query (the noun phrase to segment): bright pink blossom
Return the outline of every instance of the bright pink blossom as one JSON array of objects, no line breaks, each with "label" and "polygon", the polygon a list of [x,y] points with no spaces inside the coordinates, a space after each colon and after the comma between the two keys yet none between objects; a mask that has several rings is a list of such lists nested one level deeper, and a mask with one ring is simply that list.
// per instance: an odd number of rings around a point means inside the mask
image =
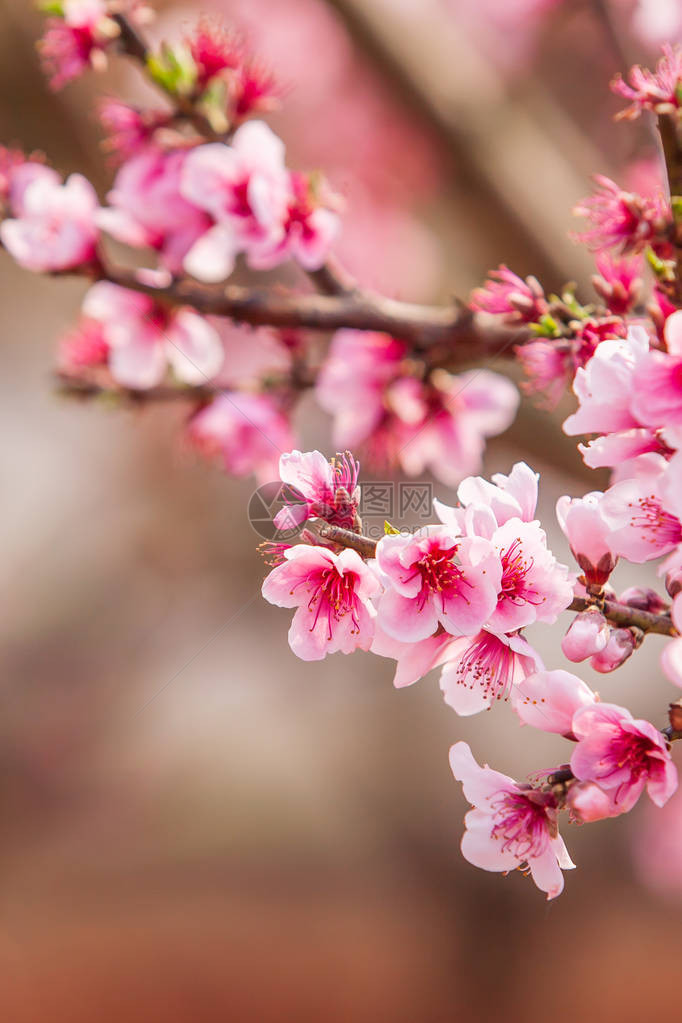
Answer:
[{"label": "bright pink blossom", "polygon": [[568,629],[561,643],[562,651],[567,658],[574,662],[580,662],[600,652],[607,646],[611,633],[607,620],[601,612],[594,607],[576,615]]},{"label": "bright pink blossom", "polygon": [[405,381],[411,385],[413,393],[406,395],[403,381],[389,389],[386,399],[396,420],[398,443],[396,457],[403,470],[410,476],[417,476],[429,470],[446,485],[456,485],[463,477],[479,471],[485,446],[485,438],[504,432],[513,420],[518,407],[519,395],[515,386],[502,376],[486,370],[472,370],[456,376],[441,369],[431,373],[427,386],[421,386],[417,380]]},{"label": "bright pink blossom", "polygon": [[595,703],[578,710],[573,719],[573,731],[578,741],[571,758],[571,770],[580,781],[593,781],[613,797],[615,806],[621,814],[632,809],[645,787],[652,801],[662,807],[678,786],[677,772],[662,735],[649,721],[633,718],[627,710],[613,704]]},{"label": "bright pink blossom", "polygon": [[229,473],[236,476],[254,475],[260,484],[264,484],[277,478],[279,456],[283,451],[292,449],[295,445],[289,421],[269,395],[225,390],[192,417],[188,428],[189,441],[208,457],[217,457]]},{"label": "bright pink blossom", "polygon": [[305,270],[317,270],[323,265],[340,230],[340,217],[334,208],[339,201],[325,189],[313,186],[311,178],[298,172],[289,174],[289,195],[283,237],[278,243],[274,244],[269,255],[264,251],[259,258],[262,265],[272,265],[288,257],[296,259]]},{"label": "bright pink blossom", "polygon": [[558,562],[546,545],[546,535],[537,522],[523,522],[517,519],[511,519],[490,534],[490,540],[499,557],[502,571],[497,606],[488,623],[493,630],[507,633],[530,624],[535,621],[553,623],[561,612],[569,605],[573,597],[572,577],[566,566]]},{"label": "bright pink blossom", "polygon": [[83,302],[83,316],[101,324],[105,340],[109,347],[109,367],[113,377],[124,386],[140,389],[152,387],[162,380],[170,364],[178,378],[188,384],[202,384],[214,377],[222,366],[223,354],[218,334],[205,318],[188,308],[180,307],[165,315],[149,296],[103,281],[92,286]]},{"label": "bright pink blossom", "polygon": [[519,277],[503,264],[497,270],[490,272],[484,286],[473,291],[469,302],[471,310],[498,315],[503,315],[508,321],[537,322],[547,311],[548,307],[542,287],[534,277],[523,279]]},{"label": "bright pink blossom", "polygon": [[596,257],[598,275],[592,276],[592,284],[598,295],[603,299],[611,313],[621,316],[630,311],[637,302],[642,288],[643,259],[639,253],[629,258],[625,257],[617,259],[607,252],[603,252]]},{"label": "bright pink blossom", "polygon": [[112,160],[116,162],[127,160],[139,154],[152,140],[157,129],[166,126],[173,117],[167,111],[138,109],[114,97],[107,97],[100,102],[98,110],[99,118],[107,136],[102,146],[112,155]]},{"label": "bright pink blossom", "polygon": [[0,226],[0,239],[13,257],[23,267],[38,272],[53,272],[67,270],[91,261],[94,257],[98,234],[95,219],[98,203],[94,187],[81,175],[73,173],[63,185],[53,171],[38,164],[26,163],[15,172],[10,199],[17,218],[5,220]]},{"label": "bright pink blossom", "polygon": [[217,76],[228,70],[233,70],[239,66],[243,55],[243,46],[239,38],[224,28],[220,23],[205,17],[201,17],[188,41],[191,54],[196,67],[198,88],[202,90]]},{"label": "bright pink blossom", "polygon": [[580,679],[571,673],[561,670],[540,671],[527,677],[522,685],[513,691],[513,706],[522,723],[547,732],[556,733],[573,739],[573,715],[584,706],[591,705],[595,699],[595,693]]},{"label": "bright pink blossom", "polygon": [[673,47],[666,42],[663,46],[663,54],[653,72],[638,65],[633,66],[629,73],[629,86],[619,73],[612,82],[613,91],[631,101],[631,105],[622,112],[620,116],[634,119],[646,110],[656,113],[667,113],[682,106],[682,46]]},{"label": "bright pink blossom", "polygon": [[580,202],[574,209],[574,215],[583,217],[592,223],[590,229],[574,236],[595,251],[611,248],[623,253],[640,252],[649,244],[663,258],[669,254],[671,247],[668,238],[672,222],[672,214],[669,203],[662,194],[655,196],[644,196],[623,190],[612,180],[602,175],[594,175],[598,191]]},{"label": "bright pink blossom", "polygon": [[443,526],[430,526],[413,534],[384,536],[377,545],[376,558],[386,588],[380,599],[378,609],[381,626],[388,635],[405,642],[415,642],[431,636],[441,624],[447,633],[457,636],[470,636],[479,631],[494,609],[500,577],[500,566],[489,543],[483,540],[463,538]]},{"label": "bright pink blossom", "polygon": [[450,749],[450,763],[455,778],[463,783],[464,795],[474,808],[465,816],[466,830],[461,846],[464,857],[472,864],[485,870],[503,872],[527,865],[535,883],[551,900],[563,891],[563,870],[574,867],[558,831],[556,799],[552,793],[517,784],[508,776],[476,763],[467,744],[459,741]]},{"label": "bright pink blossom", "polygon": [[283,552],[284,561],[270,572],[263,584],[262,592],[266,600],[281,607],[297,607],[289,633],[289,643],[294,653],[303,660],[319,660],[336,651],[349,653],[357,649],[369,649],[372,641],[376,613],[370,599],[380,588],[375,575],[355,551],[346,548],[338,555],[325,548],[299,544]]},{"label": "bright pink blossom", "polygon": [[196,241],[204,235],[210,225],[208,216],[180,194],[180,181],[188,155],[186,151],[165,152],[154,146],[149,146],[122,166],[107,197],[109,205],[98,213],[98,225],[119,241],[136,248],[149,247],[159,252],[162,265],[172,273],[180,273],[185,257]]},{"label": "bright pink blossom", "polygon": [[603,498],[602,492],[594,491],[581,498],[560,497],[556,506],[556,513],[559,524],[569,543],[573,554],[584,575],[587,584],[593,586],[603,586],[607,581],[616,564],[616,558],[610,550],[609,539],[610,528],[602,515],[600,502]]},{"label": "bright pink blossom", "polygon": [[284,145],[265,123],[251,120],[236,131],[230,145],[212,143],[198,147],[189,154],[183,170],[181,192],[188,202],[210,214],[215,223],[189,252],[185,261],[185,269],[204,282],[217,282],[226,278],[232,271],[237,254],[244,251],[251,266],[260,270],[275,263],[271,262],[272,252],[284,239],[289,197],[289,177],[284,164]]},{"label": "bright pink blossom", "polygon": [[107,15],[108,5],[106,0],[63,0],[63,15],[48,19],[46,32],[40,44],[41,55],[45,71],[49,77],[51,87],[56,90],[81,74],[87,68],[105,62],[105,49],[118,35],[117,24]]},{"label": "bright pink blossom", "polygon": [[246,118],[256,113],[268,112],[278,107],[282,89],[270,68],[260,61],[249,58],[245,58],[228,81],[229,117],[235,123],[240,123]]},{"label": "bright pink blossom", "polygon": [[330,461],[320,451],[304,452],[296,450],[281,455],[279,463],[279,478],[294,491],[290,501],[275,517],[274,523],[277,528],[290,528],[300,525],[308,519],[316,517],[346,529],[354,529],[357,524],[357,511],[360,499],[360,489],[358,485],[359,463],[355,461],[350,453],[339,454]]}]

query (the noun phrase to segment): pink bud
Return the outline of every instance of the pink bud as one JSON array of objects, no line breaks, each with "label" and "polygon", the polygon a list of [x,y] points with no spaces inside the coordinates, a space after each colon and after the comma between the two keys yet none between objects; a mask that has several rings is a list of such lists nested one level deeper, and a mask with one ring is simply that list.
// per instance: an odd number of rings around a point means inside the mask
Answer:
[{"label": "pink bud", "polygon": [[561,643],[562,651],[567,658],[574,662],[580,662],[593,655],[600,653],[607,645],[610,635],[610,628],[603,614],[595,608],[581,612],[575,617]]},{"label": "pink bud", "polygon": [[614,815],[613,803],[609,797],[599,786],[592,782],[577,782],[569,787],[566,799],[566,803],[574,818],[581,822],[591,822],[607,818]]},{"label": "pink bud", "polygon": [[603,497],[602,492],[592,492],[581,498],[572,498],[565,496],[559,498],[556,508],[557,517],[562,530],[568,539],[572,552],[584,574],[588,586],[604,586],[615,566],[617,558],[611,553],[608,541],[609,529],[602,516],[599,503]]},{"label": "pink bud", "polygon": [[656,614],[665,613],[669,608],[668,603],[661,598],[659,594],[651,588],[641,587],[631,587],[622,592],[619,598],[619,602],[641,610]]},{"label": "pink bud", "polygon": [[593,669],[601,673],[607,673],[613,671],[625,662],[635,649],[635,637],[631,629],[625,628],[613,629],[606,645],[603,650],[592,657],[590,663]]}]

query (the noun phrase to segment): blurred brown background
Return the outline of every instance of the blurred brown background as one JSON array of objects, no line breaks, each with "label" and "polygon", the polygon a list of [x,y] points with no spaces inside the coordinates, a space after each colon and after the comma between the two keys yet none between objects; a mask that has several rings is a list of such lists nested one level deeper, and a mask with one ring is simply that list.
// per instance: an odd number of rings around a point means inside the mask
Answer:
[{"label": "blurred brown background", "polygon": [[[557,1020],[641,1021],[655,1007],[674,1014],[682,883],[646,887],[633,865],[631,839],[646,822],[641,813],[585,829],[566,825],[564,835],[579,869],[567,875],[565,895],[548,906],[529,879],[477,872],[458,853],[465,804],[448,770],[447,747],[465,737],[478,757],[519,777],[569,756],[561,740],[520,729],[508,707],[465,721],[444,708],[434,677],[400,693],[392,689],[389,662],[361,654],[307,665],[295,659],[285,642],[290,616],[259,599],[262,566],[245,512],[253,484],[231,480],[181,449],[181,410],[118,412],[59,400],[50,379],[57,336],[76,316],[82,285],[30,277],[2,257],[2,513],[0,751],[0,1012],[7,1021],[326,1021]],[[397,256],[386,289],[409,298],[465,293],[501,260],[556,287],[566,278],[588,281],[590,260],[566,239],[572,205],[588,188],[589,171],[610,171],[624,179],[651,144],[645,127],[614,127],[609,119],[618,105],[605,89],[619,59],[593,5],[569,1],[497,29],[488,3],[475,21],[472,4],[435,1],[225,3],[211,6],[245,19],[274,64],[277,52],[302,69],[277,123],[299,160],[324,165],[349,198],[345,221],[356,231],[353,196]],[[45,150],[61,170],[81,169],[107,191],[89,101],[99,87],[138,89],[136,72],[90,77],[54,97],[46,89],[33,51],[41,20],[24,0],[1,0],[0,139]],[[560,419],[527,406],[510,433],[489,447],[486,470],[506,470],[520,457],[541,470],[543,519],[559,495],[601,486],[560,433]],[[653,637],[616,677],[584,675],[606,695],[661,724],[670,693],[657,670],[658,639]],[[298,419],[304,446],[329,448],[327,424],[308,401]],[[633,58],[648,56],[642,41],[628,32],[629,5],[615,1],[623,45]],[[533,637],[550,667],[566,666],[558,647],[561,628]],[[154,32],[174,32],[199,11],[199,4],[166,12]],[[359,273],[368,234],[353,241]],[[551,536],[556,553],[568,554],[561,536]]]}]

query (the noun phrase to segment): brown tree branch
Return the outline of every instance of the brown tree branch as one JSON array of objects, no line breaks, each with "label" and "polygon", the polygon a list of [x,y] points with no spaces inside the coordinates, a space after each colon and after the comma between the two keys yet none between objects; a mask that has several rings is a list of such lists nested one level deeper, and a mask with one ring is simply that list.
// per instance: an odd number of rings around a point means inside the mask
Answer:
[{"label": "brown tree branch", "polygon": [[[578,612],[597,606],[611,623],[620,627],[635,627],[645,632],[671,636],[678,635],[668,614],[655,614],[610,600],[597,602],[580,597],[575,597],[567,610]],[[306,525],[321,539],[355,550],[365,558],[375,557],[377,541],[330,524],[320,519],[313,519]]]},{"label": "brown tree branch", "polygon": [[292,294],[276,290],[262,290],[233,285],[216,288],[208,287],[186,280],[177,280],[160,287],[140,282],[133,271],[103,267],[99,276],[118,285],[148,294],[162,304],[191,306],[201,313],[227,317],[237,322],[258,326],[332,331],[343,328],[384,332],[411,343],[416,352],[422,352],[439,342],[458,347],[452,351],[453,361],[461,362],[487,355],[512,354],[512,346],[524,342],[530,336],[526,327],[511,329],[500,325],[497,319],[473,313],[465,307],[454,303],[450,306],[429,306],[403,302],[362,290],[344,291],[334,295]]}]

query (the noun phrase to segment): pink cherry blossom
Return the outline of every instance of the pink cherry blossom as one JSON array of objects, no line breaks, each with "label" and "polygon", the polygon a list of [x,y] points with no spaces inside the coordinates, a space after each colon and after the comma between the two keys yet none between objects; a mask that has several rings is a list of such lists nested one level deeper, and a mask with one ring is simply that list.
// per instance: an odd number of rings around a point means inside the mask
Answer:
[{"label": "pink cherry blossom", "polygon": [[500,577],[500,566],[490,545],[484,540],[464,538],[441,526],[425,527],[413,534],[384,536],[377,545],[376,558],[386,589],[380,599],[378,609],[381,626],[388,635],[403,641],[414,642],[430,637],[440,624],[451,635],[472,635],[479,631],[494,609]]},{"label": "pink cherry blossom", "polygon": [[462,716],[469,716],[490,708],[496,700],[508,698],[515,699],[514,693],[523,691],[526,679],[542,667],[539,657],[527,641],[518,634],[504,635],[484,629],[471,639],[465,638],[452,640],[442,659],[444,664],[440,679],[440,686],[446,703]]},{"label": "pink cherry blossom", "polygon": [[281,455],[279,463],[279,476],[282,482],[293,488],[293,496],[289,504],[275,516],[274,523],[277,528],[292,528],[301,524],[310,518],[318,517],[343,528],[354,529],[357,524],[357,511],[360,499],[360,489],[358,485],[359,463],[355,461],[350,453],[339,454],[330,461],[319,451],[305,452],[296,450]]},{"label": "pink cherry blossom", "polygon": [[113,97],[107,97],[100,102],[98,109],[99,118],[107,136],[102,146],[112,155],[112,162],[121,162],[137,155],[150,144],[157,129],[165,126],[172,120],[172,115],[162,110],[145,110],[136,108]]},{"label": "pink cherry blossom", "polygon": [[642,286],[643,260],[642,255],[636,254],[630,258],[624,257],[616,260],[609,252],[603,252],[596,257],[598,275],[592,276],[592,283],[596,292],[605,302],[610,312],[620,317],[632,309],[638,301]]},{"label": "pink cherry blossom", "polygon": [[[518,407],[519,395],[515,386],[504,377],[486,370],[472,370],[456,376],[441,369],[431,373],[428,385],[418,400],[422,412],[420,420],[412,410],[407,420],[402,420],[400,432],[401,441],[396,457],[404,471],[412,477],[429,470],[446,485],[455,485],[464,477],[479,470],[487,437],[502,433],[513,421]],[[400,415],[403,402],[399,399],[393,408],[394,414]]]},{"label": "pink cherry blossom", "polygon": [[270,572],[263,584],[262,592],[266,600],[278,606],[297,608],[289,633],[289,643],[294,653],[303,660],[319,660],[336,651],[349,653],[357,649],[369,649],[372,641],[376,612],[370,600],[380,587],[375,575],[355,551],[346,548],[338,555],[325,548],[300,544],[284,551],[284,561]]},{"label": "pink cherry blossom", "polygon": [[527,677],[521,686],[514,690],[512,704],[522,723],[544,731],[559,734],[573,739],[573,717],[582,707],[591,705],[595,700],[595,693],[580,679],[571,673],[561,670],[540,671]]},{"label": "pink cherry blossom", "polygon": [[655,196],[644,196],[623,190],[613,181],[603,175],[595,175],[594,179],[598,188],[596,193],[582,200],[574,209],[574,214],[589,220],[592,225],[589,230],[575,235],[576,239],[587,245],[594,251],[613,248],[622,253],[640,252],[649,244],[663,259],[669,254],[670,244],[667,239],[672,221],[672,214],[669,203],[662,194]]},{"label": "pink cherry blossom", "polygon": [[264,246],[258,257],[259,266],[265,269],[276,265],[288,257],[296,259],[305,270],[317,270],[323,265],[340,230],[340,219],[334,207],[338,205],[338,200],[325,189],[314,189],[310,178],[297,172],[289,174],[289,195],[282,239],[274,243],[270,251]]},{"label": "pink cherry blossom", "polygon": [[62,337],[60,341],[57,361],[59,369],[64,372],[76,375],[86,369],[107,364],[110,351],[110,347],[102,324],[93,320],[83,319],[81,323]]},{"label": "pink cherry blossom", "polygon": [[558,562],[546,545],[546,534],[537,522],[523,522],[517,519],[510,519],[492,533],[490,540],[499,557],[502,571],[497,606],[491,615],[488,624],[493,630],[507,633],[528,625],[535,621],[553,623],[573,598],[572,578],[566,566]]},{"label": "pink cherry blossom", "polygon": [[186,159],[182,175],[181,192],[185,199],[211,216],[213,225],[186,254],[185,269],[200,280],[211,283],[223,280],[231,273],[238,253],[245,252],[250,265],[257,269],[268,265],[273,251],[284,239],[289,197],[289,176],[284,164],[284,145],[265,123],[251,120],[237,130],[230,145],[212,143],[195,148]]},{"label": "pink cherry blossom", "polygon": [[[471,476],[461,482],[457,491],[458,500],[464,509],[476,505],[485,506],[491,510],[497,525],[502,525],[511,518],[517,518],[523,521],[531,521],[535,514],[537,502],[539,473],[534,472],[525,462],[517,462],[508,476],[501,473],[493,474],[490,482],[479,476]],[[451,526],[464,524],[468,516],[460,509],[451,508],[436,499],[434,503],[434,509],[442,522]]]},{"label": "pink cherry blossom", "polygon": [[149,296],[103,281],[94,285],[86,295],[82,310],[86,317],[101,324],[105,340],[109,347],[109,368],[115,380],[124,386],[135,388],[151,388],[162,380],[170,364],[178,378],[188,384],[204,384],[217,374],[223,362],[223,352],[218,334],[208,321],[189,308],[180,307],[165,315]]},{"label": "pink cherry blossom", "polygon": [[27,269],[39,272],[55,272],[74,268],[94,259],[98,233],[95,223],[98,202],[94,187],[81,175],[73,173],[63,185],[53,171],[38,164],[26,163],[15,172],[10,190],[10,199],[16,218],[6,219],[0,226],[0,240],[19,264]]},{"label": "pink cherry blossom", "polygon": [[237,36],[224,28],[220,22],[203,16],[199,20],[188,40],[190,50],[197,72],[197,86],[202,90],[217,76],[228,70],[235,70],[239,65],[243,56],[243,44]]},{"label": "pink cherry blossom", "polygon": [[193,416],[188,427],[188,437],[191,443],[207,457],[217,457],[229,473],[236,476],[254,475],[260,484],[264,484],[277,478],[278,462],[282,452],[293,448],[295,444],[289,421],[270,395],[224,390],[210,403]]},{"label": "pink cherry blossom", "polygon": [[104,50],[117,35],[117,26],[107,15],[108,4],[103,0],[63,0],[63,15],[48,19],[46,32],[40,44],[41,57],[52,88],[58,90],[71,80],[79,76],[88,67],[105,59]]},{"label": "pink cherry blossom", "polygon": [[470,863],[485,870],[503,872],[527,865],[535,884],[551,899],[559,895],[563,889],[562,869],[575,867],[558,832],[556,799],[552,793],[517,784],[513,779],[486,766],[481,767],[475,762],[468,744],[459,741],[450,749],[450,764],[455,778],[463,783],[464,795],[474,808],[465,817],[466,831],[462,841],[462,853]]},{"label": "pink cherry blossom", "polygon": [[574,662],[580,662],[604,650],[610,638],[611,631],[607,621],[603,614],[594,607],[576,615],[561,643],[562,651],[567,658]]},{"label": "pink cherry blossom", "polygon": [[398,689],[414,684],[447,659],[450,652],[459,641],[444,630],[418,642],[402,642],[388,635],[382,628],[380,619],[377,619],[371,653],[396,660],[396,667],[393,684]]},{"label": "pink cherry blossom", "polygon": [[206,214],[182,196],[180,189],[181,176],[189,154],[185,151],[165,152],[155,146],[148,146],[139,153],[126,161],[119,171],[107,199],[109,206],[98,213],[98,225],[119,241],[136,248],[149,247],[158,251],[163,266],[174,274],[181,273],[185,257],[197,240],[203,236],[210,226],[210,220]]},{"label": "pink cherry blossom", "polygon": [[601,508],[602,492],[593,491],[580,498],[572,498],[566,495],[559,498],[556,507],[556,513],[559,524],[569,542],[573,555],[584,574],[587,585],[599,587],[605,584],[614,568],[617,560],[611,551],[609,541],[610,528],[602,514]]},{"label": "pink cherry blossom", "polygon": [[609,527],[609,544],[613,553],[637,564],[654,559],[673,550],[682,540],[682,525],[677,517],[665,510],[662,492],[662,482],[667,463],[659,455],[641,456],[650,460],[646,465],[654,470],[617,483],[606,492],[600,502],[601,515]]},{"label": "pink cherry blossom", "polygon": [[406,350],[405,344],[383,333],[340,330],[334,334],[327,357],[321,368],[316,385],[316,396],[320,405],[333,416],[333,441],[340,448],[357,446],[376,434],[388,415],[384,400],[384,392],[389,382],[397,378]]},{"label": "pink cherry blossom", "polygon": [[629,86],[618,74],[612,83],[613,91],[631,101],[631,105],[622,112],[621,117],[636,118],[645,110],[654,112],[665,111],[682,106],[680,95],[680,88],[682,84],[682,47],[664,43],[663,54],[653,72],[636,65],[629,72]]},{"label": "pink cherry blossom", "polygon": [[505,316],[510,321],[532,322],[539,321],[549,308],[542,288],[536,279],[532,277],[525,280],[513,273],[508,267],[502,265],[495,271],[491,271],[484,286],[473,291],[470,300],[470,308],[476,311]]},{"label": "pink cherry blossom", "polygon": [[634,806],[645,787],[652,801],[662,807],[676,789],[678,784],[677,773],[661,733],[647,721],[633,718],[629,711],[613,704],[595,703],[577,711],[573,718],[573,731],[578,741],[571,758],[571,769],[578,780],[594,782],[613,797],[614,803],[620,813],[628,812]]},{"label": "pink cherry blossom", "polygon": [[638,364],[648,351],[649,340],[645,330],[640,327],[631,327],[625,339],[604,340],[597,348],[593,356],[584,368],[578,369],[573,388],[580,404],[578,411],[567,418],[562,429],[570,436],[593,433],[611,433],[629,430],[643,425],[630,410],[635,392],[635,382]]}]

